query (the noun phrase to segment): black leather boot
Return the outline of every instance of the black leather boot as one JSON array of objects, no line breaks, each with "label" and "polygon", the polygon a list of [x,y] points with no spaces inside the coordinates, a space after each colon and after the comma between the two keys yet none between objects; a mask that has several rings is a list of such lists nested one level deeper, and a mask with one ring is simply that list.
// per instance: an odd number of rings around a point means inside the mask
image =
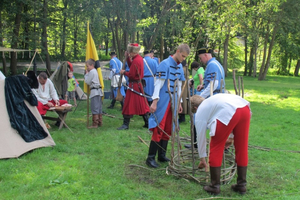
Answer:
[{"label": "black leather boot", "polygon": [[170,160],[170,159],[166,157],[166,154],[168,142],[167,140],[161,140],[159,143],[160,147],[158,147],[158,160],[161,162],[169,162]]},{"label": "black leather boot", "polygon": [[142,115],[145,125],[144,123],[143,129],[144,128],[148,128],[148,113],[144,115]]},{"label": "black leather boot", "polygon": [[116,101],[116,99],[114,99],[111,101],[111,105],[108,107],[106,108],[110,109],[113,109]]},{"label": "black leather boot", "polygon": [[160,166],[156,163],[155,158],[158,147],[156,143],[156,142],[151,140],[149,148],[148,156],[146,160],[146,163],[149,167],[156,168]]},{"label": "black leather boot", "polygon": [[123,120],[123,125],[116,130],[125,130],[129,129],[130,118],[124,117]]},{"label": "black leather boot", "polygon": [[[198,148],[197,143],[197,134],[195,126],[194,127],[194,148]],[[189,144],[185,144],[184,147],[190,149],[191,149],[191,145]]]},{"label": "black leather boot", "polygon": [[178,122],[180,123],[185,122],[185,114],[179,114],[179,117]]},{"label": "black leather boot", "polygon": [[239,193],[243,195],[246,193],[246,183],[247,185],[246,179],[247,167],[239,167],[238,165],[237,170],[237,176],[238,174],[237,180],[237,184],[232,185],[231,188],[234,191]]},{"label": "black leather boot", "polygon": [[204,186],[203,189],[209,193],[213,195],[218,195],[220,192],[220,181],[221,167],[210,167],[211,184],[207,186]]}]

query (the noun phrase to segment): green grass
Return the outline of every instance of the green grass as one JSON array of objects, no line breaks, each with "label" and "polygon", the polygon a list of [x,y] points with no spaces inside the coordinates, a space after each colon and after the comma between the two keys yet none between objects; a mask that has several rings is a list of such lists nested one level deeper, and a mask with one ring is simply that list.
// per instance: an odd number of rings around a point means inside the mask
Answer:
[{"label": "green grass", "polygon": [[[148,131],[142,128],[144,122],[140,116],[134,116],[130,124],[130,129],[126,131],[119,131],[115,130],[122,124],[122,116],[120,110],[120,105],[117,101],[115,109],[105,109],[111,102],[105,99],[103,106],[105,112],[115,116],[115,118],[103,116],[103,127],[91,130],[86,128],[87,115],[86,106],[86,101],[77,102],[79,105],[75,112],[69,113],[66,121],[72,132],[66,128],[58,130],[54,123],[49,121],[51,127],[50,132],[56,144],[54,148],[39,148],[16,159],[10,159],[0,160],[0,200],[15,199],[140,199],[202,199],[212,197],[203,190],[201,185],[172,176],[166,174],[166,168],[168,164],[161,164],[160,169],[150,169],[144,164],[149,148],[139,140],[138,135],[149,144],[151,137]],[[266,81],[257,81],[257,78],[244,77],[245,97],[251,104],[252,115],[249,139],[249,162],[247,178],[248,183],[247,187],[248,191],[246,195],[242,196],[230,191],[230,185],[221,185],[221,193],[217,198],[222,199],[300,199],[299,189],[300,185],[300,155],[290,151],[298,151],[300,144],[299,124],[300,96],[300,79],[296,77],[268,76]],[[181,124],[181,136],[189,135],[189,119],[186,115],[186,122]],[[234,93],[231,75],[226,80],[226,87],[230,92]],[[267,151],[253,147],[256,146],[271,149]],[[168,155],[169,155],[171,147],[169,143]]]}]

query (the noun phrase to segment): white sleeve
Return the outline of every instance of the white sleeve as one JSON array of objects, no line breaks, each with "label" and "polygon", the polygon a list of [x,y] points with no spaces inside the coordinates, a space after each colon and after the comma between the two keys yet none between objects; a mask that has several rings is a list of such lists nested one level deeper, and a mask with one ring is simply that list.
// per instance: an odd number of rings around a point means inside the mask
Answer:
[{"label": "white sleeve", "polygon": [[59,100],[56,90],[53,83],[51,82],[50,81],[49,87],[50,97],[54,100]]},{"label": "white sleeve", "polygon": [[[201,97],[206,98],[209,96],[210,96],[210,82],[207,87],[204,89],[200,95]],[[217,88],[218,86],[218,80],[215,80],[214,85],[214,90],[213,88],[214,92]]]},{"label": "white sleeve", "polygon": [[165,81],[165,79],[156,79],[155,83],[154,84],[154,90],[152,98],[154,101],[154,99],[158,99],[159,101],[159,94],[160,90],[163,86]]},{"label": "white sleeve", "polygon": [[37,89],[31,89],[33,93],[36,97],[38,101],[44,105],[48,103],[48,101],[44,99],[40,98],[36,90]]},{"label": "white sleeve", "polygon": [[206,148],[207,143],[206,134],[206,130],[207,130],[206,126],[207,124],[203,121],[199,121],[195,120],[195,125],[197,134],[197,138],[198,150],[199,158],[207,157]]},{"label": "white sleeve", "polygon": [[[182,89],[182,81],[178,81],[178,90],[177,95],[178,93],[178,99],[181,95]],[[183,102],[181,98],[180,100],[181,104]]]}]

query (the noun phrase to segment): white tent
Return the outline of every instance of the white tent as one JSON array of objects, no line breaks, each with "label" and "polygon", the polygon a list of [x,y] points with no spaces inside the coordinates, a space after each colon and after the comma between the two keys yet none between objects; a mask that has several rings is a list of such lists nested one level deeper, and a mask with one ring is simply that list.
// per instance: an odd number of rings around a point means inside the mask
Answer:
[{"label": "white tent", "polygon": [[41,140],[37,140],[32,142],[25,142],[22,137],[18,134],[16,130],[11,127],[7,111],[5,97],[5,90],[4,88],[5,84],[5,80],[0,78],[0,105],[1,103],[0,110],[1,115],[0,118],[0,125],[1,129],[0,134],[0,159],[18,157],[27,152],[34,149],[38,148],[51,146],[55,146],[55,142],[54,142],[45,125],[36,107],[31,105],[25,101],[27,106],[32,113],[48,135],[49,136]]}]

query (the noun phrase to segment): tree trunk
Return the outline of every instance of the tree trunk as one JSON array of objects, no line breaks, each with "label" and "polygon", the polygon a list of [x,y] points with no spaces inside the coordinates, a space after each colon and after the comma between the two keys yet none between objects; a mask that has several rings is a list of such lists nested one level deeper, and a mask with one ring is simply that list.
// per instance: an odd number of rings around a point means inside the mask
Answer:
[{"label": "tree trunk", "polygon": [[229,26],[228,34],[226,34],[226,38],[224,44],[224,55],[223,66],[225,74],[225,77],[223,78],[227,77],[227,73],[228,69],[227,65],[228,59],[228,54],[229,38],[230,28]]},{"label": "tree trunk", "polygon": [[270,34],[269,31],[269,22],[268,20],[267,28],[267,32],[264,39],[264,47],[263,54],[263,58],[259,74],[258,80],[263,80],[261,76],[262,76],[266,60],[267,50],[269,35]]},{"label": "tree trunk", "polygon": [[78,18],[76,13],[74,16],[74,48],[73,46],[74,50],[74,59],[78,60],[78,54],[77,56],[78,52],[77,47],[78,33],[77,28],[78,30],[77,25],[78,27],[77,18]]},{"label": "tree trunk", "polygon": [[247,74],[248,69],[247,71],[248,64],[247,59],[248,59],[247,55],[248,56],[247,52],[248,54],[248,49],[247,51],[248,46],[247,35],[245,38],[245,50],[244,48],[245,54],[245,63],[244,76],[248,75]]},{"label": "tree trunk", "polygon": [[64,60],[65,56],[66,40],[66,26],[67,14],[68,0],[64,0],[63,2],[64,6],[63,13],[63,22],[62,26],[63,30],[62,35],[62,42],[61,55],[61,59]]},{"label": "tree trunk", "polygon": [[42,47],[43,45],[42,52],[44,53],[42,53],[45,57],[47,71],[49,76],[51,75],[51,66],[50,59],[48,51],[47,36],[47,19],[48,13],[47,15],[48,9],[48,4],[47,0],[44,0],[43,3],[43,14],[42,31]]},{"label": "tree trunk", "polygon": [[254,58],[254,50],[255,46],[254,48],[252,43],[252,46],[250,50],[249,62],[248,66],[250,67],[248,67],[249,73],[248,71],[248,76],[251,76],[252,74],[252,72],[254,60],[253,56]]},{"label": "tree trunk", "polygon": [[[2,71],[5,76],[7,76],[7,70],[6,63],[5,52],[2,52],[2,64],[3,66]],[[2,12],[0,9],[0,45],[3,46],[3,39],[2,34],[3,36],[3,31],[2,27],[3,29],[2,22]]]},{"label": "tree trunk", "polygon": [[275,24],[275,27],[274,28],[272,37],[269,47],[267,60],[265,66],[263,70],[263,73],[259,75],[259,79],[257,80],[264,80],[266,77],[270,64],[271,57],[272,51],[273,46],[275,41],[275,37],[278,29],[278,25],[279,19],[278,19]]},{"label": "tree trunk", "polygon": [[164,50],[164,44],[163,33],[160,37],[160,55],[159,56],[161,62],[163,60]]},{"label": "tree trunk", "polygon": [[257,55],[258,43],[257,39],[258,40],[257,36],[254,42],[254,53],[253,68],[253,75],[251,76],[256,77],[257,73]]},{"label": "tree trunk", "polygon": [[300,60],[300,59],[298,59],[297,64],[294,71],[294,76],[299,76]]},{"label": "tree trunk", "polygon": [[[11,48],[18,48],[18,42],[19,32],[21,20],[21,16],[23,7],[23,3],[17,1],[17,12],[15,18],[15,25],[13,29],[13,34],[12,39]],[[11,52],[11,56],[10,67],[11,73],[12,75],[16,75],[17,73],[17,53],[15,52]]]}]

